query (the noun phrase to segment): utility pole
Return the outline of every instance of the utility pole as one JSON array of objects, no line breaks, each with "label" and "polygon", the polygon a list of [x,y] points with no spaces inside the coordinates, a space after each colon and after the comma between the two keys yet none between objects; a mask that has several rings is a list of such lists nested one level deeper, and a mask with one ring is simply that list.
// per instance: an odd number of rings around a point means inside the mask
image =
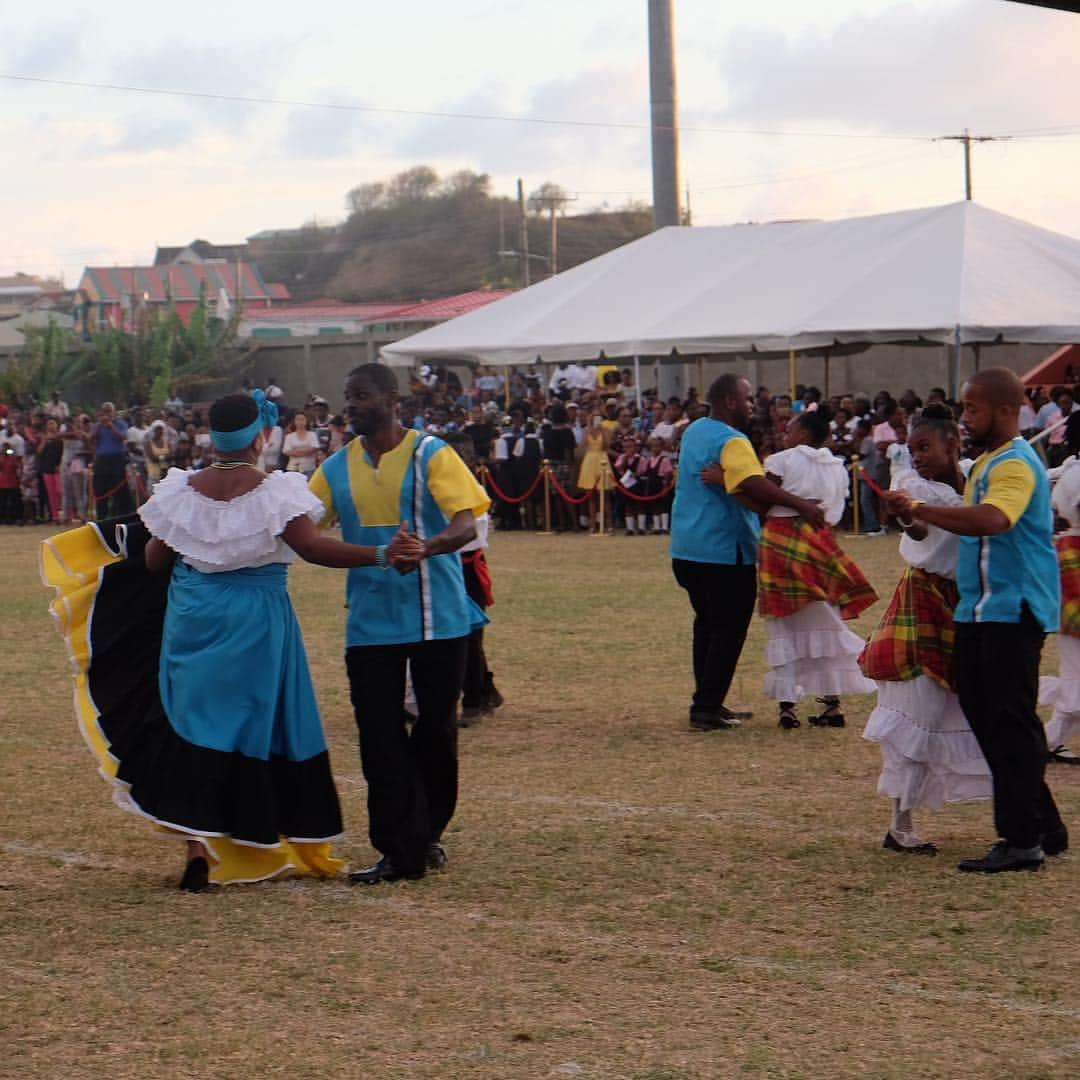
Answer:
[{"label": "utility pole", "polygon": [[528,240],[528,226],[525,203],[523,182],[520,177],[517,181],[517,190],[519,221],[519,246],[522,286],[527,288],[530,284],[529,251]]},{"label": "utility pole", "polygon": [[964,129],[963,133],[958,135],[952,135],[940,137],[940,141],[955,141],[963,143],[964,153],[965,201],[971,201],[973,197],[972,192],[972,168],[971,147],[972,141],[981,143],[1007,140],[1010,136],[972,136],[968,129]]},{"label": "utility pole", "polygon": [[570,201],[576,201],[576,196],[568,196],[558,185],[546,183],[539,189],[530,195],[528,202],[529,208],[539,212],[549,211],[550,216],[549,269],[550,277],[558,273],[558,215]]},{"label": "utility pole", "polygon": [[679,149],[674,41],[674,0],[648,0],[651,130],[654,225],[658,228],[682,223],[679,204]]}]

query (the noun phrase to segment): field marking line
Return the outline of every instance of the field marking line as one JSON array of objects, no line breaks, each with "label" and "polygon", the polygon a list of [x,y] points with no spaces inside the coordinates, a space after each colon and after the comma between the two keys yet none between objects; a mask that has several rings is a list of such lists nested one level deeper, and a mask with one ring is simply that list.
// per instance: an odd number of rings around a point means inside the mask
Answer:
[{"label": "field marking line", "polygon": [[112,863],[80,852],[70,852],[14,841],[0,840],[0,851],[10,854],[46,859],[59,862],[65,865],[97,869],[121,870],[127,868],[120,864]]}]

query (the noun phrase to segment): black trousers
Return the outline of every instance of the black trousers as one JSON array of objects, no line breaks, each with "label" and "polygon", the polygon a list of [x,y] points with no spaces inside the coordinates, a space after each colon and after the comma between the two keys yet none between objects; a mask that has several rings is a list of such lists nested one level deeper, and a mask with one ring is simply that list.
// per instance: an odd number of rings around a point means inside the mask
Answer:
[{"label": "black trousers", "polygon": [[[489,674],[483,642],[485,629],[481,626],[473,630],[468,637],[462,694],[462,707],[467,708],[481,708],[486,702],[487,679]],[[482,609],[486,609],[487,603],[484,589],[471,562],[463,560],[463,573],[467,595]]]},{"label": "black trousers", "polygon": [[993,779],[995,825],[999,837],[1018,847],[1031,847],[1040,842],[1040,835],[1061,828],[1061,818],[1044,778],[1048,753],[1043,726],[1036,713],[1039,665],[1045,634],[1025,606],[1020,623],[956,623],[955,656],[958,696],[964,713],[987,760]]},{"label": "black trousers", "polygon": [[756,601],[757,585],[756,567],[751,564],[726,565],[673,559],[673,569],[676,580],[687,592],[695,615],[693,629],[693,664],[695,681],[694,708],[706,711],[715,711],[724,705],[741,653]]},{"label": "black trousers", "polygon": [[133,499],[127,482],[126,469],[127,455],[115,454],[99,455],[94,458],[93,491],[95,510],[95,519],[100,520],[127,515],[134,511]]},{"label": "black trousers", "polygon": [[22,504],[20,487],[0,489],[0,524],[13,525],[22,519]]},{"label": "black trousers", "polygon": [[[350,647],[345,654],[351,697],[359,733],[361,767],[368,786],[369,836],[374,847],[406,872],[423,870],[428,846],[439,840],[456,807],[458,778],[456,707],[462,684],[467,637],[398,645]],[[410,666],[419,715],[409,732],[404,709],[406,663]]]}]

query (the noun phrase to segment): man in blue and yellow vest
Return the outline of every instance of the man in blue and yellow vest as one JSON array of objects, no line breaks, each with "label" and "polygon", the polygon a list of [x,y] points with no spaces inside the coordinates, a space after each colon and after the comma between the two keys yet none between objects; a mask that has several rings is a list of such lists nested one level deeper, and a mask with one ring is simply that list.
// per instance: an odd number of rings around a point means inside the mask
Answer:
[{"label": "man in blue and yellow vest", "polygon": [[[377,362],[353,369],[346,384],[347,413],[357,437],[325,461],[309,485],[328,509],[324,524],[339,520],[345,541],[377,547],[377,566],[349,570],[347,588],[346,663],[360,744],[362,770],[368,784],[369,838],[381,857],[373,866],[349,875],[354,884],[369,884],[423,876],[426,869],[442,869],[447,859],[439,840],[455,809],[458,783],[456,707],[463,679],[468,635],[487,618],[467,596],[458,550],[476,537],[475,516],[486,512],[491,502],[458,454],[439,438],[403,427],[397,419],[397,384],[391,369]],[[413,564],[389,566],[385,549],[403,526],[419,539]],[[410,733],[406,727],[404,705],[407,664],[412,678],[419,713]]]},{"label": "man in blue and yellow vest", "polygon": [[988,448],[975,462],[967,481],[964,507],[927,506],[901,492],[889,493],[888,504],[904,526],[916,519],[962,536],[958,568],[959,603],[956,610],[955,667],[960,704],[987,760],[993,778],[995,826],[1000,839],[984,857],[962,860],[960,871],[988,873],[1040,868],[1046,856],[1066,851],[1069,837],[1044,777],[1048,753],[1043,727],[1036,712],[1039,664],[1045,634],[1058,630],[1060,590],[1048,476],[1040,459],[1019,433],[1019,410],[1024,401],[1023,383],[1009,370],[995,367],[975,374],[963,387],[963,425],[978,444]]}]

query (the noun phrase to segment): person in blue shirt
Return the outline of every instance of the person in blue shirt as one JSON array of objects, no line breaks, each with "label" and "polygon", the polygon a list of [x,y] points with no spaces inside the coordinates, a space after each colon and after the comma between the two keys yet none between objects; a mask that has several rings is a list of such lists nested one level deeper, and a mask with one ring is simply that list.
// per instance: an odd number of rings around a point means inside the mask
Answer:
[{"label": "person in blue shirt", "polygon": [[115,406],[112,402],[103,402],[98,420],[91,429],[90,438],[93,450],[93,493],[95,505],[95,517],[99,520],[122,516],[133,512],[134,505],[127,479],[127,448],[124,440],[129,426],[125,421],[117,417]]},{"label": "person in blue shirt", "polygon": [[[323,524],[338,520],[346,542],[374,546],[383,553],[376,566],[350,569],[347,585],[346,663],[360,743],[362,769],[368,786],[369,838],[381,857],[373,866],[349,875],[355,885],[418,877],[447,863],[440,836],[454,813],[457,795],[457,704],[462,688],[469,634],[488,620],[467,594],[458,551],[476,537],[476,518],[488,510],[491,502],[459,455],[439,437],[404,427],[397,418],[397,382],[391,369],[375,362],[353,369],[346,383],[347,413],[357,437],[322,463],[309,484],[328,512]],[[403,525],[423,543],[412,574],[387,573],[386,548]],[[404,709],[406,666],[409,665],[419,713],[411,731],[406,729]]]},{"label": "person in blue shirt", "polygon": [[956,611],[955,664],[959,702],[986,758],[993,780],[995,826],[999,839],[985,856],[961,861],[960,871],[988,873],[1040,868],[1046,856],[1065,852],[1069,837],[1044,777],[1048,751],[1043,727],[1036,713],[1039,665],[1045,635],[1058,630],[1060,595],[1049,481],[1041,460],[1019,433],[1019,410],[1024,401],[1023,383],[1007,368],[994,368],[975,373],[963,388],[963,424],[974,441],[987,448],[971,469],[961,507],[929,506],[900,491],[888,493],[887,504],[905,528],[918,520],[961,536],[957,578],[960,599]]},{"label": "person in blue shirt", "polygon": [[687,427],[681,439],[679,470],[672,514],[670,551],[675,579],[687,592],[694,612],[693,661],[695,689],[689,715],[690,727],[705,731],[735,727],[750,714],[732,711],[725,703],[754,610],[757,592],[757,556],[760,525],[758,515],[774,505],[791,507],[818,529],[825,523],[820,504],[791,495],[767,478],[746,434],[753,411],[753,394],[748,380],[730,373],[716,378],[708,392],[709,415],[701,417]]}]

